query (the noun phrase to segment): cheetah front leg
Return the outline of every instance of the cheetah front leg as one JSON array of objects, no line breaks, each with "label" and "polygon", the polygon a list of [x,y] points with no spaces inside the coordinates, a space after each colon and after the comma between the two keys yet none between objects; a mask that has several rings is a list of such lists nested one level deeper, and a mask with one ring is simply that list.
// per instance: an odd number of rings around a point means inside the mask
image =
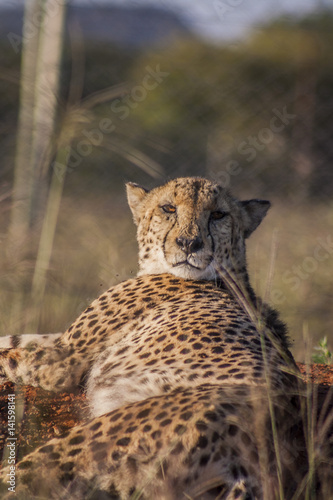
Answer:
[{"label": "cheetah front leg", "polygon": [[81,372],[70,359],[74,351],[73,347],[69,345],[64,345],[61,341],[62,333],[57,333],[46,335],[30,334],[19,336],[10,336],[0,338],[0,384],[10,381],[18,384],[39,386],[45,389],[55,391],[70,390],[79,385]]},{"label": "cheetah front leg", "polygon": [[5,349],[21,348],[29,346],[33,347],[38,345],[46,347],[49,346],[53,346],[56,340],[58,340],[62,335],[62,333],[53,333],[49,334],[28,334],[18,335],[4,336],[0,337],[0,352]]},{"label": "cheetah front leg", "polygon": [[[57,333],[55,334],[51,334],[43,335],[35,334],[13,335],[0,337],[0,385],[1,385],[7,382],[16,382],[17,371],[25,372],[23,368],[26,362],[26,358],[24,350],[25,348],[29,352],[36,350],[40,346],[52,346],[57,339],[63,334]],[[31,380],[23,383],[34,385]],[[17,369],[18,362],[20,366],[18,370]]]}]

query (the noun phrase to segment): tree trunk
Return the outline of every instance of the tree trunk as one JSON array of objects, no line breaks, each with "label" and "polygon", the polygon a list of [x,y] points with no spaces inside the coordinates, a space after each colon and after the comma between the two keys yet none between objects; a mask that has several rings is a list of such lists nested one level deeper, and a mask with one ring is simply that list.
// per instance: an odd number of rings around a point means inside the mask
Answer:
[{"label": "tree trunk", "polygon": [[57,110],[59,83],[60,66],[63,38],[63,29],[65,17],[65,7],[66,1],[56,2],[49,0],[27,0],[24,19],[21,76],[20,106],[13,193],[13,200],[9,233],[9,248],[10,254],[20,255],[32,225],[36,219],[38,209],[41,208],[46,199],[47,187],[47,173],[49,169],[53,146],[52,139],[55,129],[55,119]]}]

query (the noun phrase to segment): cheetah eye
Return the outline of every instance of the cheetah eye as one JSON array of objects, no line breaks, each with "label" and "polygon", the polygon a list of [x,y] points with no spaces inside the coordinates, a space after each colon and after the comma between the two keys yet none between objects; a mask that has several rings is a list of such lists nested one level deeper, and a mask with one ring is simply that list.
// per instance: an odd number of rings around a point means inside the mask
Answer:
[{"label": "cheetah eye", "polygon": [[162,209],[165,213],[170,213],[168,214],[174,213],[176,212],[176,208],[172,205],[170,204],[166,204],[168,205],[164,205],[161,207]]},{"label": "cheetah eye", "polygon": [[213,211],[215,212],[211,212],[210,217],[211,220],[220,220],[224,218],[229,213],[222,211]]}]

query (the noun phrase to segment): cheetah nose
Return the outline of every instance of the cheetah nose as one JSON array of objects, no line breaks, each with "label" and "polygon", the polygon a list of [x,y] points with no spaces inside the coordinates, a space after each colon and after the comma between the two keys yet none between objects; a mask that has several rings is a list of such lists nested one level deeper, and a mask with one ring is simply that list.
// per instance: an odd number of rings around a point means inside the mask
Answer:
[{"label": "cheetah nose", "polygon": [[199,236],[193,239],[189,239],[184,237],[180,237],[176,238],[176,242],[179,247],[187,254],[198,252],[199,250],[203,248],[203,243],[202,238]]}]

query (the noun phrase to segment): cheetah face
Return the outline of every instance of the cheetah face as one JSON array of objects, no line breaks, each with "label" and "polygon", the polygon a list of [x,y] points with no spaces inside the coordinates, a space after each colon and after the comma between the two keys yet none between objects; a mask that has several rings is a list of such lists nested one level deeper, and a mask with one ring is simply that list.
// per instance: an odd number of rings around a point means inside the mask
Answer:
[{"label": "cheetah face", "polygon": [[171,181],[164,185],[149,191],[133,183],[127,184],[128,201],[138,228],[139,260],[140,274],[151,274],[170,273],[180,278],[212,280],[218,277],[219,271],[227,270],[234,275],[245,273],[245,240],[260,223],[270,206],[268,201],[254,200],[240,202],[234,198],[220,185],[202,178],[180,178]]}]

